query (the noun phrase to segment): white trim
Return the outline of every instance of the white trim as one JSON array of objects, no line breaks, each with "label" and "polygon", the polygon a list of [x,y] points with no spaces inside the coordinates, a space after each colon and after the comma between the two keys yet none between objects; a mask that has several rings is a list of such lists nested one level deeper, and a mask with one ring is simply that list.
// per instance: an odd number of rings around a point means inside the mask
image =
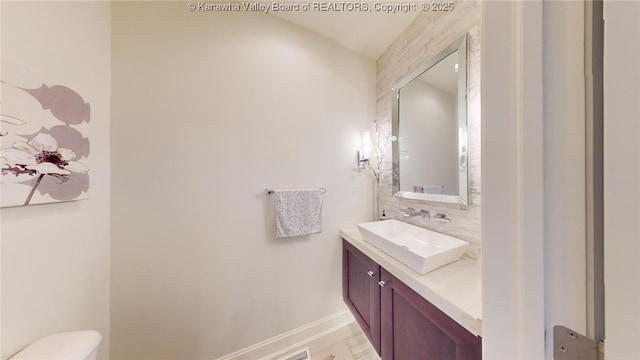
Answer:
[{"label": "white trim", "polygon": [[519,188],[518,223],[519,246],[518,250],[519,268],[518,289],[520,296],[519,314],[522,318],[520,348],[522,358],[538,358],[544,351],[545,321],[544,280],[544,188],[543,91],[543,3],[536,1],[518,3],[518,15],[521,25],[518,29],[518,52],[520,56],[518,63],[518,80],[521,85],[518,90],[518,134],[519,144],[518,180]]},{"label": "white trim", "polygon": [[582,334],[587,334],[587,260],[586,153],[586,123],[585,52],[585,1],[544,1],[544,98],[544,253],[545,269],[544,278],[545,290],[546,358],[552,360],[554,350],[553,327],[560,324]]},{"label": "white trim", "polygon": [[490,2],[483,2],[482,53],[482,171],[483,307],[483,359],[544,359],[544,258],[543,183],[542,28],[542,1],[514,2]]},{"label": "white trim", "polygon": [[640,61],[640,4],[636,1],[616,1],[604,0],[605,31],[604,48],[604,219],[605,273],[605,328],[606,344],[605,355],[607,359],[640,359],[640,256],[640,162],[637,157],[640,152],[640,105],[638,101],[640,94],[640,73],[637,66]]},{"label": "white trim", "polygon": [[216,359],[217,360],[244,360],[267,359],[273,358],[291,351],[300,346],[336,330],[351,323],[354,319],[350,312],[345,310],[305,325],[235,352]]}]

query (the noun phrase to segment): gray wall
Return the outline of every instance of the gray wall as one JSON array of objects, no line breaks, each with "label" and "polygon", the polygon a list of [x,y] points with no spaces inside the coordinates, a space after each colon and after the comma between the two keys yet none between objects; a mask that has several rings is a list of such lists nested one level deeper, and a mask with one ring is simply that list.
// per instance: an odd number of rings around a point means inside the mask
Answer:
[{"label": "gray wall", "polygon": [[[330,41],[267,14],[244,12],[188,12],[183,2],[113,2],[112,190],[113,194],[112,275],[112,356],[119,359],[155,359],[160,358],[209,359],[219,357],[345,310],[341,296],[341,244],[337,229],[367,220],[371,210],[371,179],[354,172],[362,122],[373,117],[375,73],[374,61],[340,47]],[[273,198],[265,195],[265,188],[305,188],[325,186],[322,234],[297,239],[276,240]]]}]

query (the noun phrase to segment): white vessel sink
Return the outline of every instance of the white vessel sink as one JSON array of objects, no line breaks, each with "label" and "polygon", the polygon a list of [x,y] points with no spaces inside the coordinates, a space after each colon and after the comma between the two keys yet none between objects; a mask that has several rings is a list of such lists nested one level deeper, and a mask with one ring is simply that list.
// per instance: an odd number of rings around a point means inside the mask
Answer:
[{"label": "white vessel sink", "polygon": [[395,220],[385,220],[358,224],[357,227],[364,240],[373,245],[420,274],[424,274],[450,263],[459,260],[466,250],[467,242],[453,237]]}]

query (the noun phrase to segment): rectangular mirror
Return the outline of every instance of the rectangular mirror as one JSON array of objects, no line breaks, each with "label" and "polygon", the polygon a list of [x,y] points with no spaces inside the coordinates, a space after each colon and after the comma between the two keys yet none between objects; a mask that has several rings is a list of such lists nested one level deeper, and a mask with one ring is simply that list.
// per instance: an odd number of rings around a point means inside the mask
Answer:
[{"label": "rectangular mirror", "polygon": [[392,152],[393,164],[393,194],[398,197],[452,203],[469,204],[468,172],[467,89],[467,34],[459,39],[414,72],[392,89],[392,131],[397,140],[393,144]]}]

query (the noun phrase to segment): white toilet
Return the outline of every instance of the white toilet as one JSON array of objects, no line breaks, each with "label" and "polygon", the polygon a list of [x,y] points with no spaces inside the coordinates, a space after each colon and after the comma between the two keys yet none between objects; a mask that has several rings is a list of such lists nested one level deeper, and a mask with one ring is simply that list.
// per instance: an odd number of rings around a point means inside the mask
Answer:
[{"label": "white toilet", "polygon": [[102,339],[100,332],[90,330],[80,331],[59,333],[47,336],[33,343],[25,348],[14,356],[9,360],[43,360],[47,359],[82,360],[93,360],[97,357],[98,347]]}]

